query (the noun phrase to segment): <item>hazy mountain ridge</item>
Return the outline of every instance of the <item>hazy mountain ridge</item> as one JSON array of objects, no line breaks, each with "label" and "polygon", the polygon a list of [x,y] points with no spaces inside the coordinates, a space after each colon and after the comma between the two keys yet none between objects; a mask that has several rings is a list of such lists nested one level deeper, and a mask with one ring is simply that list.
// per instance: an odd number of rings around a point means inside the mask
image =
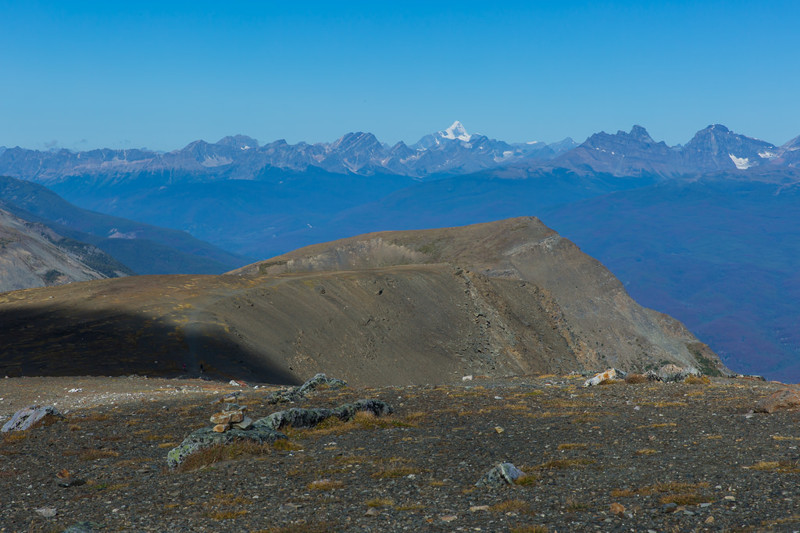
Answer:
[{"label": "hazy mountain ridge", "polygon": [[2,209],[5,205],[0,201],[0,292],[37,287],[59,285],[72,282],[130,275],[132,271],[101,250],[91,245],[70,239],[56,233],[43,224],[32,223],[21,219]]},{"label": "hazy mountain ridge", "polygon": [[[571,147],[571,139],[549,145],[542,143],[507,143],[476,134],[469,135],[458,121],[447,130],[423,137],[418,143],[409,146],[401,142],[393,146],[382,143],[371,133],[358,132],[348,133],[333,142],[310,144],[303,142],[291,145],[282,139],[261,146],[255,139],[242,135],[225,137],[216,143],[197,140],[181,149],[163,153],[140,149],[128,150],[103,149],[80,152],[65,150],[46,152],[9,147],[0,153],[0,173],[48,184],[73,176],[103,175],[112,176],[125,176],[139,173],[150,174],[173,171],[192,175],[204,181],[220,179],[260,179],[280,171],[301,172],[316,169],[338,174],[372,175],[377,174],[395,174],[420,178],[439,173],[459,173],[472,172],[529,159],[548,159]],[[451,135],[454,130],[460,131],[458,136]]]},{"label": "hazy mountain ridge", "polygon": [[596,133],[579,145],[570,139],[554,143],[508,143],[478,134],[470,134],[457,120],[449,129],[424,136],[411,147],[402,142],[389,146],[370,133],[351,132],[330,143],[298,143],[291,146],[284,139],[260,145],[256,139],[242,135],[224,137],[214,144],[199,139],[180,149],[162,153],[142,149],[124,150],[101,149],[81,152],[64,150],[43,152],[16,147],[0,150],[0,173],[48,184],[74,177],[102,176],[106,179],[135,179],[139,176],[161,176],[162,185],[179,181],[208,181],[232,179],[257,180],[280,180],[282,176],[317,170],[338,174],[377,175],[386,174],[422,178],[438,175],[456,175],[506,167],[554,169],[563,168],[579,172],[597,172],[623,176],[653,174],[664,177],[695,175],[724,171],[775,168],[796,168],[800,163],[799,136],[780,147],[733,132],[717,123],[698,131],[686,145],[671,146],[654,140],[643,127],[636,125],[630,132]]},{"label": "hazy mountain ridge", "polygon": [[202,273],[220,273],[246,262],[243,258],[216,248],[183,232],[101,214],[76,207],[45,187],[26,181],[0,176],[0,207],[29,222],[37,223],[64,237],[99,248],[126,266],[116,265],[110,270],[103,270],[103,266],[95,265],[107,276],[113,276],[113,271],[118,270],[128,275],[135,272],[141,274],[189,272]]},{"label": "hazy mountain ridge", "polygon": [[635,125],[629,133],[619,130],[616,134],[598,133],[593,135],[578,147],[559,156],[542,166],[554,168],[565,168],[584,173],[600,172],[621,176],[654,175],[666,178],[693,177],[722,172],[778,170],[792,169],[797,166],[789,143],[780,148],[770,143],[735,133],[724,126],[716,124],[700,130],[686,145],[670,147],[662,141],[657,143],[642,126]]}]

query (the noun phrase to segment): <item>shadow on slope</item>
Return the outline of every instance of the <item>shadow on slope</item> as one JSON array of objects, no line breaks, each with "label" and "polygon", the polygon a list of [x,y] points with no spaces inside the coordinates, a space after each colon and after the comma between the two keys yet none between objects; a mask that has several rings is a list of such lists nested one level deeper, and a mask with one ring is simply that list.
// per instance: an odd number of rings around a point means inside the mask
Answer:
[{"label": "shadow on slope", "polygon": [[59,376],[82,375],[115,376],[136,374],[154,377],[203,376],[214,379],[240,379],[279,384],[296,384],[300,381],[246,348],[232,341],[230,337],[188,333],[185,329],[160,319],[150,319],[143,313],[103,310],[79,310],[73,305],[50,304],[8,309],[0,308],[0,347],[0,375],[12,377],[25,376]]}]

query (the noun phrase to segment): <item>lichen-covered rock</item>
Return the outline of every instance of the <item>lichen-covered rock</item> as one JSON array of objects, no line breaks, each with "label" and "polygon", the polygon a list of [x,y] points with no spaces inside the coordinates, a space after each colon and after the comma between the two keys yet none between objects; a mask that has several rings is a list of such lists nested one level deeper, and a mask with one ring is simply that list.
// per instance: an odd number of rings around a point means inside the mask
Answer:
[{"label": "lichen-covered rock", "polygon": [[233,428],[224,432],[216,432],[211,428],[201,428],[188,435],[181,444],[168,452],[167,461],[169,468],[174,468],[178,466],[190,455],[199,450],[222,444],[228,444],[238,439],[245,439],[252,440],[260,444],[271,443],[277,440],[287,438],[282,433],[265,428],[255,428],[244,430]]},{"label": "lichen-covered rock", "polygon": [[617,377],[617,369],[611,368],[603,372],[597,374],[591,378],[585,381],[583,386],[586,387],[595,386],[606,381],[614,379]]},{"label": "lichen-covered rock", "polygon": [[490,469],[475,485],[478,487],[499,488],[508,485],[513,485],[519,477],[525,476],[523,472],[517,468],[511,463],[502,463]]},{"label": "lichen-covered rock", "polygon": [[32,428],[39,424],[46,424],[64,417],[52,406],[48,406],[42,407],[34,405],[22,409],[16,412],[9,421],[8,421],[0,428],[0,432],[21,431],[27,430]]},{"label": "lichen-covered rock", "polygon": [[255,421],[253,425],[257,427],[264,427],[275,430],[288,426],[300,428],[305,427],[311,427],[318,424],[326,419],[334,416],[343,421],[351,420],[357,412],[369,412],[376,416],[384,416],[392,413],[392,407],[380,400],[369,399],[367,400],[360,400],[331,409],[323,408],[309,409],[293,408],[277,412]]},{"label": "lichen-covered rock", "polygon": [[[189,435],[178,447],[174,448],[168,453],[167,462],[170,468],[178,467],[189,455],[199,450],[220,444],[227,444],[237,439],[250,439],[260,443],[270,443],[287,437],[278,429],[286,426],[297,427],[311,427],[331,417],[336,417],[344,421],[350,420],[359,412],[369,412],[376,416],[384,416],[392,413],[392,407],[383,401],[372,399],[363,399],[331,409],[324,408],[306,409],[294,408],[277,412],[253,422],[249,417],[227,429],[218,432],[216,428],[202,428]],[[241,423],[247,427],[240,427]]]},{"label": "lichen-covered rock", "polygon": [[663,381],[661,377],[658,374],[652,370],[648,370],[644,375],[650,383],[651,382],[659,382]]},{"label": "lichen-covered rock", "polygon": [[700,372],[694,367],[681,367],[674,364],[668,364],[663,366],[658,370],[657,375],[665,382],[681,382],[689,376],[699,376]]},{"label": "lichen-covered rock", "polygon": [[346,386],[346,382],[335,378],[328,378],[324,373],[318,373],[312,378],[306,381],[303,385],[291,388],[287,390],[277,391],[271,394],[268,398],[269,403],[278,403],[293,402],[306,397],[308,393],[321,386],[326,386],[333,389],[341,388]]},{"label": "lichen-covered rock", "polygon": [[249,417],[244,417],[243,421],[237,422],[232,424],[232,427],[244,430],[249,428],[253,425],[253,420]]},{"label": "lichen-covered rock", "polygon": [[758,402],[754,409],[755,412],[766,413],[772,413],[780,409],[787,409],[800,407],[800,389],[787,387],[774,393]]}]

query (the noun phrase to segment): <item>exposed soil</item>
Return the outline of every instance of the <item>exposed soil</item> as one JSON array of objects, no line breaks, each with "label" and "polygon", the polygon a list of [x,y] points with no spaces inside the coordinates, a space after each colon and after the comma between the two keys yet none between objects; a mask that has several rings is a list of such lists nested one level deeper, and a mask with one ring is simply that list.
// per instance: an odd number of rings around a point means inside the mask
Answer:
[{"label": "exposed soil", "polygon": [[[57,531],[86,520],[102,531],[636,531],[799,530],[798,481],[800,474],[800,411],[779,411],[771,415],[750,413],[756,402],[782,385],[748,380],[715,379],[709,384],[620,383],[583,389],[580,376],[538,376],[498,380],[478,379],[457,385],[342,389],[321,391],[294,406],[334,406],[359,398],[379,398],[395,406],[391,418],[329,425],[323,429],[287,431],[293,446],[267,447],[258,455],[245,456],[184,473],[166,469],[166,453],[194,429],[207,425],[216,400],[236,387],[196,380],[148,380],[141,378],[28,378],[0,380],[0,414],[5,418],[22,405],[37,401],[68,410],[65,420],[25,432],[5,434],[0,443],[0,531]],[[488,469],[507,460],[528,474],[526,483],[493,490],[473,486]],[[254,419],[287,407],[267,404],[268,388],[246,388],[243,401]],[[62,488],[56,474],[64,468],[86,483]],[[36,509],[56,509],[54,517],[44,518]]]}]

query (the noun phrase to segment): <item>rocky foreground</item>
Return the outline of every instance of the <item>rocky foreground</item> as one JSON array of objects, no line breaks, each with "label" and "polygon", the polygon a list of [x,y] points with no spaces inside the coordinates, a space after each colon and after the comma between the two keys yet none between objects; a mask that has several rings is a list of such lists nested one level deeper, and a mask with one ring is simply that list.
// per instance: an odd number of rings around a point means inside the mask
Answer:
[{"label": "rocky foreground", "polygon": [[[37,378],[35,385],[27,378],[0,380],[0,423],[7,424],[16,410],[32,400],[54,404],[64,416],[32,430],[4,432],[0,444],[0,531],[266,531],[270,532],[377,531],[790,531],[800,529],[797,483],[800,472],[800,411],[770,406],[771,413],[754,412],[760,401],[788,387],[756,380],[690,377],[680,384],[629,379],[584,388],[585,375],[546,375],[495,380],[475,378],[456,385],[367,388],[317,388],[306,395],[276,394],[276,387],[225,384],[190,380],[148,380],[141,378]],[[167,455],[195,431],[212,426],[210,419],[233,400],[245,417],[256,420],[299,407],[330,413],[360,400],[374,400],[391,407],[380,412],[328,417],[309,428],[279,427],[284,437],[263,445],[236,439],[233,444],[203,449],[175,467],[168,466]],[[502,463],[510,463],[495,471],[493,483],[486,483],[486,474]],[[781,400],[791,403],[793,397],[785,392]]]}]

